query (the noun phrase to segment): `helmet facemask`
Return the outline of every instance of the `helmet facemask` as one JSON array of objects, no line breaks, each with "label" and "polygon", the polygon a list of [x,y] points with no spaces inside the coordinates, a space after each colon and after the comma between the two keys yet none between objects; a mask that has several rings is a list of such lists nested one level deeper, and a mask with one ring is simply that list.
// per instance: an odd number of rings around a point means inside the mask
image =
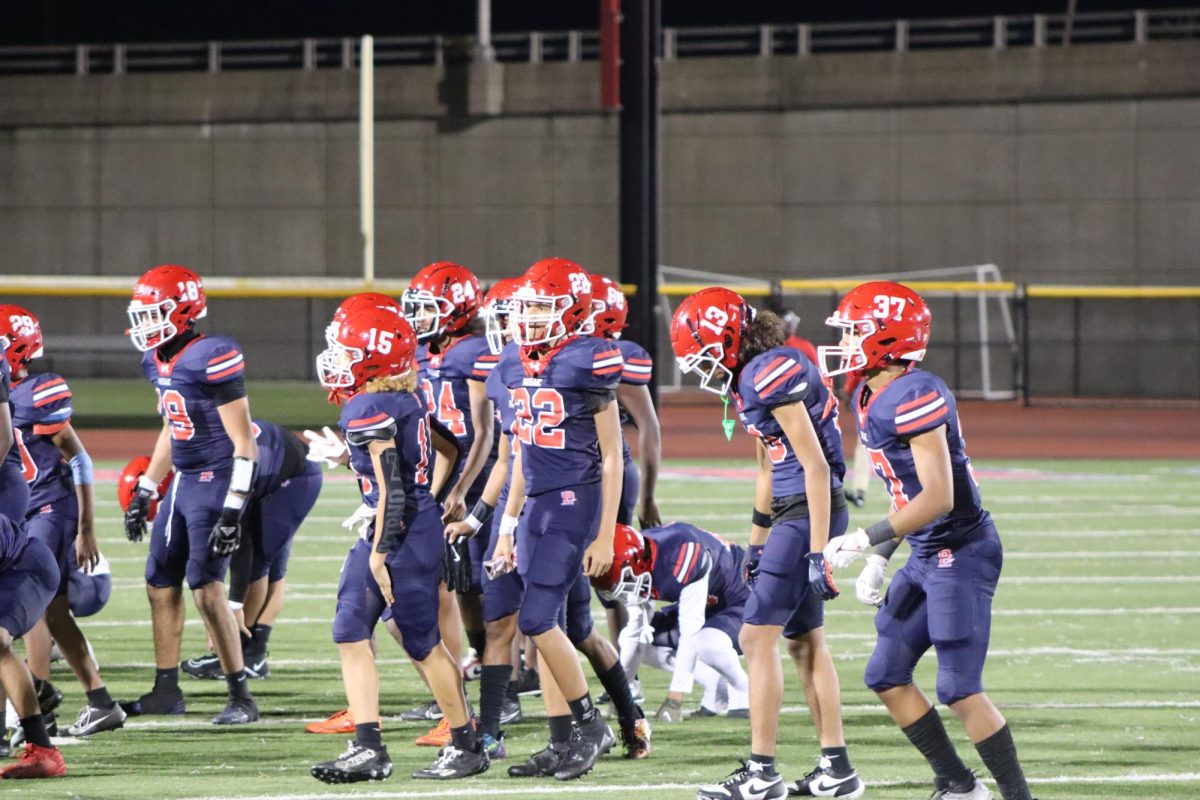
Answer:
[{"label": "helmet facemask", "polygon": [[316,363],[319,380],[323,388],[333,391],[354,388],[356,381],[353,372],[353,367],[364,359],[364,353],[361,349],[348,347],[335,340],[317,357]]},{"label": "helmet facemask", "polygon": [[634,604],[644,602],[651,598],[652,590],[652,574],[648,571],[636,575],[631,566],[627,564],[622,568],[619,576],[614,586],[608,590],[598,590],[599,594],[608,602],[619,601],[625,604]]},{"label": "helmet facemask", "polygon": [[[878,330],[875,320],[870,318],[857,320],[850,319],[840,316],[836,312],[826,320],[826,324],[842,332],[839,345],[823,345],[818,347],[818,361],[822,374],[827,377],[863,371],[868,368],[868,359],[863,348],[863,342]],[[837,366],[830,366],[833,360],[837,360]]]},{"label": "helmet facemask", "polygon": [[573,298],[569,295],[541,295],[522,290],[512,300],[510,306],[513,318],[509,324],[513,338],[519,345],[526,347],[556,344],[570,334],[563,319],[564,313],[573,305]]},{"label": "helmet facemask", "polygon": [[728,394],[734,378],[732,371],[721,362],[724,357],[724,350],[720,343],[714,342],[704,346],[697,352],[677,357],[677,362],[682,372],[696,374],[700,379],[699,387],[720,396]]},{"label": "helmet facemask", "polygon": [[158,303],[146,305],[135,299],[127,308],[127,313],[132,325],[127,332],[136,348],[142,352],[152,350],[164,344],[177,336],[179,332],[177,326],[171,321],[171,315],[177,306],[175,301],[168,298]]},{"label": "helmet facemask", "polygon": [[499,355],[508,341],[512,338],[510,309],[512,301],[506,299],[496,301],[484,309],[481,315],[484,320],[486,338],[490,352],[494,355]]},{"label": "helmet facemask", "polygon": [[403,316],[412,327],[418,342],[425,342],[441,338],[454,311],[453,305],[448,299],[436,296],[428,290],[416,290],[410,289],[405,291],[402,297]]}]

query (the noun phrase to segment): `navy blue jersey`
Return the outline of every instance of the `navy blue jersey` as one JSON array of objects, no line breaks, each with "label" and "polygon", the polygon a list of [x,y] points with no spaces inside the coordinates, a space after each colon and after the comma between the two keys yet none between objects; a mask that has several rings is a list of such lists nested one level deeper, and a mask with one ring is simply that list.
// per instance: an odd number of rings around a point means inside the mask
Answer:
[{"label": "navy blue jersey", "polygon": [[303,472],[306,462],[306,446],[288,430],[274,423],[256,418],[251,425],[258,449],[257,463],[258,467],[253,492],[256,496],[261,497],[274,491],[284,482]]},{"label": "navy blue jersey", "polygon": [[28,377],[16,384],[11,393],[16,441],[15,449],[19,450],[23,474],[30,487],[29,509],[37,509],[75,495],[72,474],[59,449],[53,442],[53,436],[70,424],[72,413],[72,393],[62,376],[51,373]]},{"label": "navy blue jersey", "polygon": [[979,490],[965,450],[954,396],[939,377],[918,369],[912,369],[893,380],[877,393],[871,394],[864,383],[860,388],[854,406],[858,415],[860,439],[866,448],[875,472],[883,481],[891,499],[892,509],[900,510],[922,491],[908,440],[944,425],[952,466],[954,504],[952,510],[928,526],[905,537],[917,553],[928,554],[944,547],[956,546],[978,527],[990,521],[988,513],[982,508]]},{"label": "navy blue jersey", "polygon": [[[451,341],[449,347],[438,353],[430,353],[426,345],[418,346],[417,357],[421,387],[430,413],[456,436],[464,454],[469,451],[475,439],[474,423],[472,419],[468,380],[484,382],[496,365],[500,357],[491,353],[485,337],[467,335]],[[496,440],[493,436],[493,447],[486,465],[494,464]],[[489,467],[485,466],[480,475],[486,476]],[[464,459],[459,460],[459,470],[464,464]]]},{"label": "navy blue jersey", "polygon": [[598,404],[612,397],[624,367],[621,352],[612,341],[589,337],[572,338],[537,361],[526,358],[518,349],[504,351],[498,367],[503,383],[510,391],[528,496],[598,482],[601,478],[600,452],[594,416]]},{"label": "navy blue jersey", "polygon": [[650,541],[653,554],[652,579],[652,598],[671,603],[679,601],[682,588],[706,575],[709,582],[710,605],[722,607],[743,602],[748,595],[748,589],[741,575],[744,552],[740,547],[711,532],[683,522],[673,522],[661,527],[644,529],[641,533]]},{"label": "navy blue jersey", "polygon": [[244,360],[240,347],[230,339],[220,336],[199,336],[186,344],[170,361],[161,361],[154,351],[145,352],[142,362],[143,373],[158,392],[158,411],[170,427],[172,463],[176,470],[189,473],[228,468],[234,451],[233,442],[226,433],[215,402],[210,393],[213,387],[244,377]]},{"label": "navy blue jersey", "polygon": [[[20,558],[28,539],[20,520],[12,520],[0,515],[0,575],[8,571]],[[1,353],[0,360],[4,360]]]},{"label": "navy blue jersey", "polygon": [[797,349],[784,346],[771,349],[753,358],[740,372],[734,392],[739,416],[747,431],[762,440],[772,465],[772,490],[775,497],[806,494],[804,471],[784,433],[783,428],[771,413],[774,408],[802,402],[812,422],[831,472],[831,488],[839,488],[845,472],[845,467],[837,416],[837,399],[823,381],[818,368]]},{"label": "navy blue jersey", "polygon": [[396,425],[395,445],[399,453],[405,497],[404,522],[408,525],[421,512],[439,508],[430,491],[433,461],[433,452],[428,413],[424,397],[417,394],[405,392],[360,392],[345,403],[339,423],[349,448],[350,466],[357,476],[363,503],[372,508],[378,507],[379,490],[368,446],[350,444],[348,435]]},{"label": "navy blue jersey", "polygon": [[[620,351],[625,364],[620,376],[619,383],[634,386],[644,386],[649,384],[652,374],[652,361],[646,350],[640,345],[630,340],[619,339],[611,341]],[[627,461],[631,457],[628,442],[623,439],[623,456]],[[631,420],[622,407],[621,412],[621,422],[623,426]]]},{"label": "navy blue jersey", "polygon": [[[10,412],[10,417],[15,417],[14,407],[11,398],[11,368],[5,356],[5,347],[0,344],[0,399],[5,400],[8,404]],[[3,457],[4,461],[19,469],[22,467],[20,454],[15,442],[16,431],[14,425],[14,443]]]},{"label": "navy blue jersey", "polygon": [[[500,369],[492,369],[485,382],[485,386],[488,397],[493,403],[499,431],[510,439],[510,444],[515,431],[516,416],[511,401],[510,393],[503,381]],[[510,342],[503,348],[500,358],[506,353],[513,352],[512,357],[519,357],[517,345]]]}]

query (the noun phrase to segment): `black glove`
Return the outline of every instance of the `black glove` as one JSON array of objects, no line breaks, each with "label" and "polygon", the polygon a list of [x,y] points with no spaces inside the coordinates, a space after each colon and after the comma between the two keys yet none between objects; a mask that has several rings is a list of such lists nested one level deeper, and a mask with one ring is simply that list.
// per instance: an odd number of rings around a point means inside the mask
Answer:
[{"label": "black glove", "polygon": [[822,552],[814,552],[806,555],[806,559],[808,563],[808,578],[810,586],[823,600],[833,600],[840,594],[832,577],[832,565],[825,558]]},{"label": "black glove", "polygon": [[764,550],[765,545],[749,545],[747,549],[747,554],[743,566],[743,576],[745,583],[749,586],[753,586],[758,576],[759,564],[761,558]]},{"label": "black glove", "polygon": [[471,590],[472,583],[471,562],[467,543],[468,539],[458,539],[453,543],[447,542],[444,554],[443,564],[444,578],[448,589],[461,595],[468,594]]},{"label": "black glove", "polygon": [[144,537],[146,530],[146,520],[151,505],[155,498],[155,493],[151,490],[137,484],[124,516],[124,525],[127,538],[130,542],[140,542]]},{"label": "black glove", "polygon": [[241,537],[241,509],[223,507],[220,518],[209,535],[208,542],[209,548],[213,556],[218,558],[232,555],[239,548]]}]

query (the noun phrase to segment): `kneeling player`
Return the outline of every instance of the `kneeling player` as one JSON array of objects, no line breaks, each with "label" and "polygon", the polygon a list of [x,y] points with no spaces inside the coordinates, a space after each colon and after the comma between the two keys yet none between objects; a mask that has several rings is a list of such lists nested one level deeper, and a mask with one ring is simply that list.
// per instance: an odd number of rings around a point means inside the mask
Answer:
[{"label": "kneeling player", "polygon": [[935,796],[949,800],[982,800],[993,796],[960,760],[934,706],[912,680],[916,663],[932,645],[938,657],[937,695],[963,722],[982,759],[995,778],[1005,800],[1029,800],[1030,794],[1006,720],[983,691],[982,673],[990,635],[991,605],[1003,562],[1001,541],[989,513],[983,508],[964,445],[953,395],[941,379],[917,368],[929,343],[931,315],[923,299],[909,288],[893,282],[870,282],[856,287],[844,297],[827,323],[843,332],[840,345],[819,348],[825,375],[860,374],[865,378],[852,402],[861,439],[893,502],[887,519],[831,541],[824,552],[835,567],[846,567],[870,548],[904,537],[912,546],[912,556],[894,577],[875,619],[878,639],[864,677],[914,746],[926,757],[935,775]]},{"label": "kneeling player", "polygon": [[[435,439],[424,398],[416,394],[415,337],[409,324],[394,314],[377,308],[350,315],[340,328],[335,340],[317,359],[321,383],[334,397],[347,396],[340,423],[349,451],[350,466],[358,476],[363,503],[376,509],[374,524],[348,554],[340,580],[333,634],[340,653],[350,713],[355,721],[355,739],[339,758],[313,766],[312,775],[328,784],[387,778],[393,765],[381,740],[379,721],[379,680],[371,644],[372,631],[386,607],[391,607],[407,653],[419,667],[450,724],[452,739],[431,766],[413,773],[414,778],[443,780],[485,772],[490,760],[468,716],[458,666],[441,643],[438,628],[438,584],[445,545],[438,503],[430,491]],[[455,452],[452,434],[443,431],[441,439]]]},{"label": "kneeling player", "polygon": [[[608,574],[592,581],[600,593],[630,606],[630,621],[621,632],[621,658],[626,673],[635,673],[642,659],[667,642],[673,652],[670,669],[673,673],[668,695],[657,713],[658,720],[672,722],[682,720],[682,699],[691,691],[693,680],[700,680],[706,692],[699,717],[715,714],[717,688],[723,680],[727,688],[729,717],[748,717],[748,677],[740,665],[737,644],[749,590],[740,574],[745,555],[742,549],[709,532],[677,521],[661,527],[644,529],[640,534],[628,526],[618,524],[614,540],[614,560]],[[656,599],[672,605],[657,614],[649,613]],[[660,654],[656,660],[662,665],[665,660]]]}]

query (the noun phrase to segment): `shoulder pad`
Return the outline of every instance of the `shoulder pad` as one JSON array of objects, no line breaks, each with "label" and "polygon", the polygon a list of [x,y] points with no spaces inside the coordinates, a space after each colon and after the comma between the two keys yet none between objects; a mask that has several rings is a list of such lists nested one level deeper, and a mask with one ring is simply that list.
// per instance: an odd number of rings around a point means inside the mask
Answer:
[{"label": "shoulder pad", "polygon": [[188,366],[210,383],[218,383],[244,376],[245,367],[243,353],[236,343],[225,337],[214,336],[205,338],[193,345],[185,356],[190,356]]},{"label": "shoulder pad", "polygon": [[346,433],[346,440],[350,445],[362,447],[373,441],[394,441],[398,434],[397,423],[389,418],[388,422],[380,426],[362,429],[349,429]]},{"label": "shoulder pad", "polygon": [[928,373],[914,372],[900,378],[905,383],[894,387],[897,393],[889,398],[895,405],[891,415],[897,435],[915,436],[933,429],[948,421],[952,404],[952,398],[942,382]]},{"label": "shoulder pad", "polygon": [[776,348],[760,355],[747,364],[738,380],[744,396],[756,396],[765,405],[774,406],[803,401],[814,388],[805,368],[808,362],[799,352],[791,348]]}]

